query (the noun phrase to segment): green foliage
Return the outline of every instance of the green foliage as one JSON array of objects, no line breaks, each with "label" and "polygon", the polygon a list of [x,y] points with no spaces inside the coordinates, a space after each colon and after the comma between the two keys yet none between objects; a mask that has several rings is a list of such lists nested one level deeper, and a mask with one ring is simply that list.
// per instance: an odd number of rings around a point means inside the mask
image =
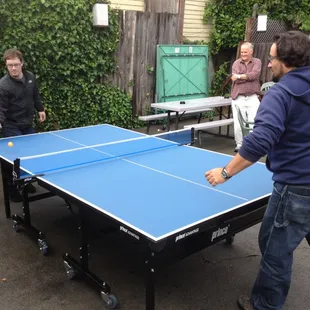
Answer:
[{"label": "green foliage", "polygon": [[211,54],[217,54],[221,48],[229,48],[237,46],[239,41],[243,39],[244,37],[246,22],[247,18],[252,15],[252,7],[258,0],[213,0],[206,4],[204,16],[204,20],[207,24],[211,18],[213,24],[213,28],[209,45],[210,47]]},{"label": "green foliage", "polygon": [[209,93],[210,96],[229,96],[230,92],[230,88],[231,84],[229,83],[226,85],[223,84],[223,81],[227,81],[229,76],[228,72],[228,68],[229,62],[226,62],[221,65],[220,65],[218,69],[215,73]]},{"label": "green foliage", "polygon": [[151,65],[146,65],[146,69],[149,74],[153,74],[154,72],[154,67],[150,66]]},{"label": "green foliage", "polygon": [[217,54],[221,48],[226,48],[225,49],[237,46],[239,41],[243,40],[245,35],[246,20],[251,17],[254,4],[257,4],[258,8],[258,13],[265,13],[271,19],[284,21],[296,28],[301,30],[310,31],[310,21],[309,17],[310,13],[310,0],[226,0],[212,0],[206,4],[204,15],[204,20],[207,24],[212,19],[213,27],[209,44],[211,54]]},{"label": "green foliage", "polygon": [[203,40],[198,40],[192,41],[188,39],[185,37],[183,37],[183,39],[182,43],[185,45],[208,45],[208,42]]},{"label": "green foliage", "polygon": [[0,0],[0,27],[1,53],[10,48],[15,47],[21,50],[25,57],[25,68],[36,74],[40,91],[47,114],[47,121],[41,126],[41,130],[46,130],[82,126],[106,122],[129,128],[137,121],[132,116],[132,107],[130,103],[130,97],[114,87],[100,84],[100,77],[113,72],[115,64],[115,53],[117,49],[119,37],[118,18],[117,11],[109,10],[109,27],[103,28],[93,28],[92,6],[97,0],[55,0],[51,1],[43,0]]},{"label": "green foliage", "polygon": [[270,18],[276,20],[282,20],[296,28],[301,30],[310,31],[310,21],[309,17],[310,11],[310,0],[272,0],[270,1],[262,1],[261,9],[266,11],[269,17]]},{"label": "green foliage", "polygon": [[[41,129],[54,130],[60,128],[67,128],[83,126],[94,124],[108,123],[128,128],[135,124],[132,116],[132,112],[129,95],[120,92],[118,88],[113,88],[97,83],[86,83],[82,80],[69,84],[61,84],[63,83],[54,84],[53,87],[44,83],[41,84],[41,92],[45,94],[46,109],[48,114],[49,122],[42,128],[40,123],[36,125]],[[57,102],[56,106],[52,102]],[[56,87],[57,91],[53,91]]]}]

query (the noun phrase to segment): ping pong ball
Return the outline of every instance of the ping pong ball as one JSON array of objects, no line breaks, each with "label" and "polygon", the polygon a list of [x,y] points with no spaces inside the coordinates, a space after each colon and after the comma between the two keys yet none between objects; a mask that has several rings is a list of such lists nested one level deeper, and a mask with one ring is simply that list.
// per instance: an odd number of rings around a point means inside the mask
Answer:
[{"label": "ping pong ball", "polygon": [[13,147],[13,143],[12,142],[8,142],[8,146],[11,147]]}]

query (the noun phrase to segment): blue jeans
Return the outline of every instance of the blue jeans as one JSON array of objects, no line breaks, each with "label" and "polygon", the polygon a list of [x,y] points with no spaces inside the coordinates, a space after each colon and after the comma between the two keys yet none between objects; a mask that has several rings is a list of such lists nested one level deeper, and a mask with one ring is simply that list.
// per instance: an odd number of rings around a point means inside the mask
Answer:
[{"label": "blue jeans", "polygon": [[16,126],[11,125],[7,125],[2,128],[2,134],[4,138],[9,137],[23,135],[31,134],[35,133],[35,131],[32,127],[28,127],[24,129],[20,129]]},{"label": "blue jeans", "polygon": [[285,301],[290,287],[292,270],[293,252],[310,231],[310,186],[294,185],[287,185],[274,182],[274,189],[268,204],[261,226],[259,236],[259,244],[262,255],[262,258],[258,275],[252,291],[252,300],[254,309],[259,310],[267,309],[282,310]]}]

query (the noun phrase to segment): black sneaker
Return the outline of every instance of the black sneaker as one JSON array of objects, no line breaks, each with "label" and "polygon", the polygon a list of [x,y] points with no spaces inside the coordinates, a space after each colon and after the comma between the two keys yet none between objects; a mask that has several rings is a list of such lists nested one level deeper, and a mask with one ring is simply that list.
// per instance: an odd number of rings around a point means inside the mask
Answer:
[{"label": "black sneaker", "polygon": [[23,200],[21,194],[16,190],[17,191],[12,191],[9,195],[11,201],[14,202],[22,202]]},{"label": "black sneaker", "polygon": [[237,303],[240,309],[245,310],[254,310],[253,304],[252,303],[251,298],[250,298],[247,296],[240,296],[237,301]]},{"label": "black sneaker", "polygon": [[26,185],[28,186],[28,193],[32,193],[30,194],[36,193],[36,187],[30,183],[31,184]]}]

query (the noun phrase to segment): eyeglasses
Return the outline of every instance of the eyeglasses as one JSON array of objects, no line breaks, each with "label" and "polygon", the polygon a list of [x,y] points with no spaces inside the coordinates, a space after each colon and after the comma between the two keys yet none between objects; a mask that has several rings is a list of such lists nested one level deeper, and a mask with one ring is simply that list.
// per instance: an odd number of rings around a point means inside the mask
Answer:
[{"label": "eyeglasses", "polygon": [[272,62],[273,59],[277,58],[277,56],[268,56],[268,62]]},{"label": "eyeglasses", "polygon": [[18,64],[8,64],[6,65],[9,69],[10,68],[16,67],[16,68],[20,66],[22,64],[20,63]]}]

